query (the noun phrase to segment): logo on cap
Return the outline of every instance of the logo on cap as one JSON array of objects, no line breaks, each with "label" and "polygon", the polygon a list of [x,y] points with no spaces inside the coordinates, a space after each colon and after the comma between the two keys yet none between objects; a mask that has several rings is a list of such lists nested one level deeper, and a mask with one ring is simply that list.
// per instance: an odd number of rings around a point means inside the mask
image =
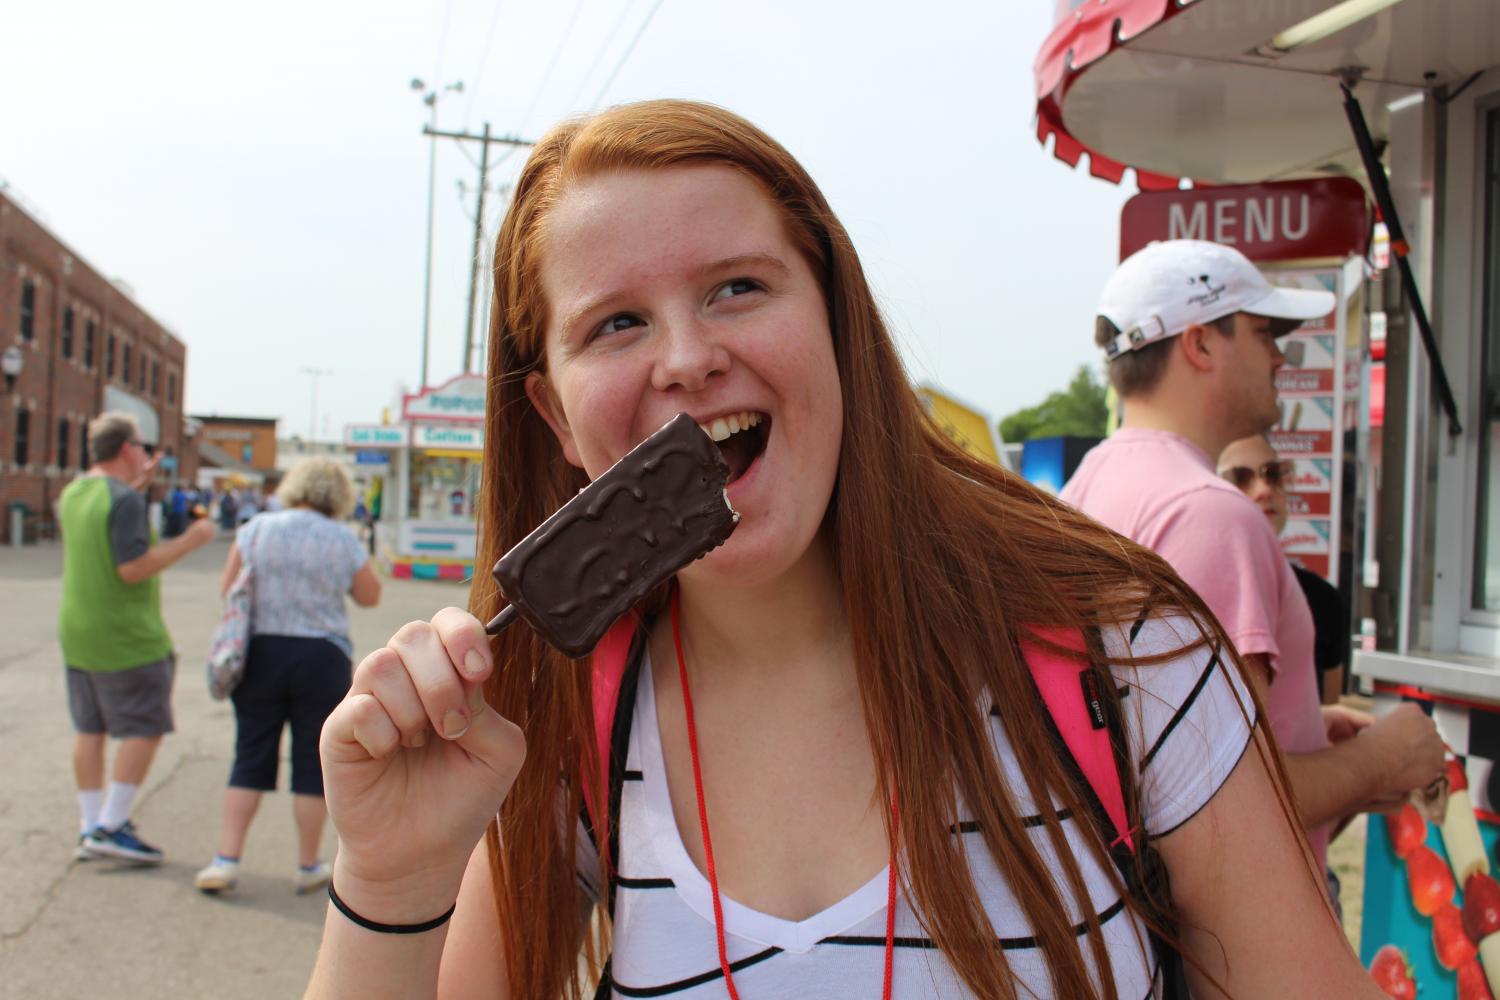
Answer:
[{"label": "logo on cap", "polygon": [[1186,301],[1190,304],[1201,305],[1205,306],[1215,304],[1228,286],[1222,283],[1215,288],[1209,275],[1201,274],[1189,279],[1190,286],[1202,285],[1204,291],[1197,295],[1190,296]]}]

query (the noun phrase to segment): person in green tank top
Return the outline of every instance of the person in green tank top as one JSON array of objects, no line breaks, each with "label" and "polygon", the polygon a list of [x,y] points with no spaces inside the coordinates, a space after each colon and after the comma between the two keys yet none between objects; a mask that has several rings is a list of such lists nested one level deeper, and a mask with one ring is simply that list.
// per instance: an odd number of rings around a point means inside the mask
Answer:
[{"label": "person in green tank top", "polygon": [[[70,711],[76,732],[73,759],[80,811],[78,859],[108,856],[146,863],[160,863],[163,852],[139,839],[130,820],[130,810],[163,735],[173,730],[170,697],[175,664],[172,642],[160,612],[159,573],[216,536],[212,523],[200,520],[172,540],[156,545],[148,526],[146,498],[140,491],[157,465],[152,446],[142,441],[134,417],[113,411],[99,416],[88,426],[92,469],[69,484],[59,497],[58,508],[64,546],[64,572],[59,614],[59,637],[66,668]],[[104,787],[106,738],[112,736],[120,741],[107,793]]]}]

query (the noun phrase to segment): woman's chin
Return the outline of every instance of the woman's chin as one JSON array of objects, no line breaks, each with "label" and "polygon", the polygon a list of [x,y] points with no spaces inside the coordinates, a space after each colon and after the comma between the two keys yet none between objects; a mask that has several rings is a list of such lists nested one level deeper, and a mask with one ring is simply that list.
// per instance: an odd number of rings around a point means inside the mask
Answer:
[{"label": "woman's chin", "polygon": [[817,538],[789,540],[786,528],[763,521],[754,524],[743,521],[725,543],[679,571],[679,580],[688,588],[711,587],[717,590],[751,590],[774,584],[803,566],[813,549],[824,550],[816,544]]}]

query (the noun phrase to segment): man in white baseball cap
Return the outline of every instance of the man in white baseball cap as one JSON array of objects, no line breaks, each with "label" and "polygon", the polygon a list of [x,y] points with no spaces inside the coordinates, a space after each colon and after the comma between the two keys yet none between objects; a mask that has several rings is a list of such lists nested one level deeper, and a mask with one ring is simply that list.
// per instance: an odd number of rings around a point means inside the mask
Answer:
[{"label": "man in white baseball cap", "polygon": [[1203,241],[1175,240],[1151,245],[1125,260],[1105,285],[1094,335],[1125,408],[1120,430],[1088,454],[1060,496],[1107,526],[1160,554],[1209,605],[1240,653],[1284,754],[1296,803],[1323,872],[1330,829],[1341,819],[1364,809],[1395,804],[1442,774],[1443,746],[1430,719],[1411,705],[1377,719],[1334,706],[1323,710],[1316,695],[1313,622],[1305,598],[1266,518],[1238,489],[1216,476],[1216,457],[1232,441],[1269,430],[1280,417],[1274,376],[1287,360],[1276,342],[1309,319],[1325,316],[1338,305],[1332,292],[1274,287],[1242,253]]}]

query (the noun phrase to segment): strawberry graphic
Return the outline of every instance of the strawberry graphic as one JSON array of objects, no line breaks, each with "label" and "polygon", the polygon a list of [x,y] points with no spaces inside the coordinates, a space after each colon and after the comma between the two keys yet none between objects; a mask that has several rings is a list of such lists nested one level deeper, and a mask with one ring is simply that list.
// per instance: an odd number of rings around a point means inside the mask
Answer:
[{"label": "strawberry graphic", "polygon": [[1416,987],[1411,975],[1411,969],[1404,954],[1397,946],[1389,944],[1377,951],[1370,967],[1371,974],[1377,984],[1388,996],[1402,1000],[1415,1000]]},{"label": "strawberry graphic", "polygon": [[1421,915],[1431,917],[1443,904],[1451,904],[1455,889],[1454,880],[1442,858],[1430,848],[1423,846],[1415,847],[1407,857],[1407,870],[1413,905]]},{"label": "strawberry graphic", "polygon": [[1463,918],[1458,908],[1450,902],[1441,905],[1433,916],[1433,943],[1438,960],[1445,968],[1456,969],[1476,956],[1477,948],[1464,931]]},{"label": "strawberry graphic", "polygon": [[1427,834],[1427,822],[1415,807],[1408,801],[1397,812],[1385,814],[1386,830],[1396,855],[1401,858],[1406,858],[1412,850],[1425,842]]},{"label": "strawberry graphic", "polygon": [[1495,1000],[1488,985],[1482,968],[1477,960],[1471,958],[1457,969],[1457,1000]]},{"label": "strawberry graphic", "polygon": [[1488,875],[1476,873],[1465,882],[1462,915],[1464,929],[1470,940],[1477,944],[1500,929],[1500,883]]},{"label": "strawberry graphic", "polygon": [[1469,786],[1462,760],[1457,757],[1448,757],[1445,763],[1445,772],[1448,780],[1450,792],[1467,790]]}]

